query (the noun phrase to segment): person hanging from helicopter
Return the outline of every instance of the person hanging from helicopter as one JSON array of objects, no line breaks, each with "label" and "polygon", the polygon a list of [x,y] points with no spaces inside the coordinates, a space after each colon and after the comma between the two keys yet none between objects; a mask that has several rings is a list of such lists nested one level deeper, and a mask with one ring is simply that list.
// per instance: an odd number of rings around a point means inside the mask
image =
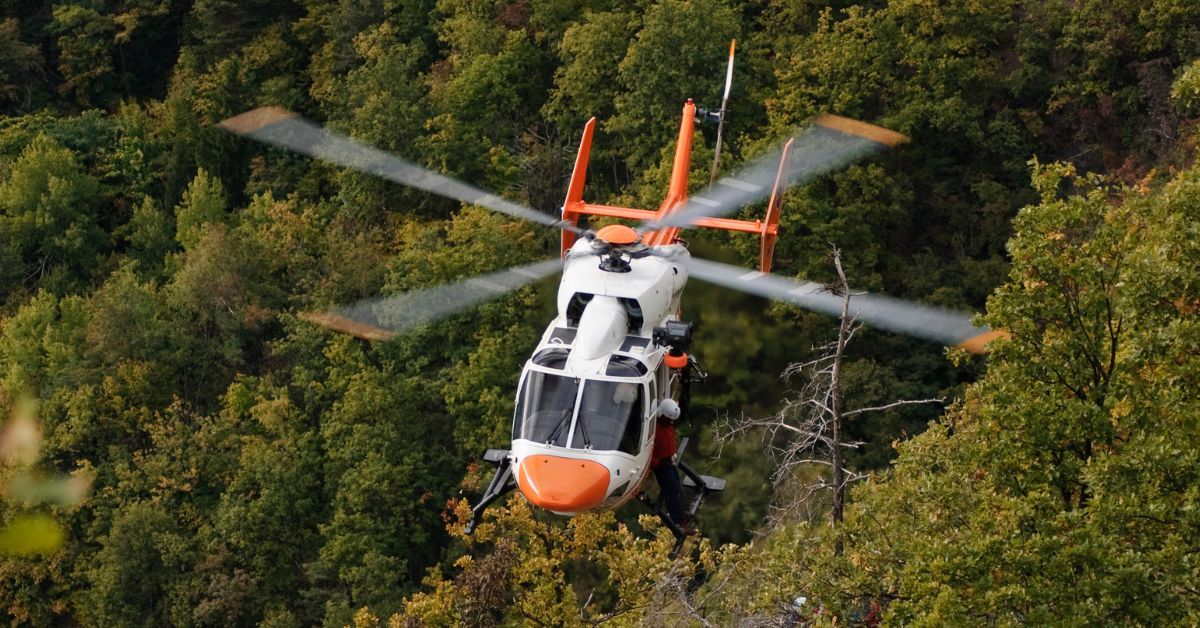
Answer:
[{"label": "person hanging from helicopter", "polygon": [[651,460],[651,468],[659,485],[668,516],[675,525],[682,529],[691,523],[684,510],[682,488],[678,471],[672,459],[677,450],[675,423],[679,418],[681,413],[679,404],[669,397],[659,402]]}]

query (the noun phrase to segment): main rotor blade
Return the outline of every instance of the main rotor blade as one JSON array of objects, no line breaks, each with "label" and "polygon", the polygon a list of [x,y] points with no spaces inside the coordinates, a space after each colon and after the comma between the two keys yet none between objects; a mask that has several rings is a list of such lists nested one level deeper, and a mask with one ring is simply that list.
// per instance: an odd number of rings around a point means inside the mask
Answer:
[{"label": "main rotor blade", "polygon": [[[802,184],[820,175],[871,154],[877,153],[907,141],[907,136],[877,126],[829,114],[822,114],[815,119],[813,125],[797,133],[792,139],[791,156],[784,165],[782,180],[786,186]],[[719,179],[705,192],[689,198],[685,205],[662,220],[644,224],[641,230],[652,230],[663,226],[690,227],[697,219],[727,215],[770,194],[786,148],[786,141],[784,146],[756,159],[733,175]]]},{"label": "main rotor blade", "polygon": [[558,219],[473,186],[435,172],[320,126],[294,113],[279,107],[264,107],[237,115],[218,124],[220,128],[242,136],[323,160],[411,187],[465,203],[482,206],[500,213],[534,222],[557,229],[566,229],[582,233],[580,229]]},{"label": "main rotor blade", "polygon": [[395,296],[369,299],[328,312],[304,313],[301,318],[333,330],[368,340],[386,341],[409,329],[434,321],[489,299],[498,297],[529,283],[542,279],[562,269],[562,259],[551,259],[470,278],[457,282]]},{"label": "main rotor blade", "polygon": [[[974,353],[984,353],[988,342],[1005,333],[971,323],[969,314],[880,295],[854,294],[850,301],[850,312],[856,319],[878,328],[965,349]],[[828,292],[822,284],[790,279],[778,275],[747,270],[713,261],[691,258],[686,263],[691,276],[712,283],[770,299],[788,302],[806,309],[834,316],[840,316],[842,311],[842,297]]]}]

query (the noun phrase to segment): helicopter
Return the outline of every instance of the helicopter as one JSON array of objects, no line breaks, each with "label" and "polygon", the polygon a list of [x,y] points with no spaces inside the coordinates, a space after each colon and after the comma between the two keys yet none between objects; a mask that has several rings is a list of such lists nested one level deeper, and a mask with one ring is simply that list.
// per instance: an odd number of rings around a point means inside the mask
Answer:
[{"label": "helicopter", "polygon": [[[310,322],[366,340],[387,341],[401,333],[561,271],[556,313],[523,367],[517,388],[510,449],[488,449],[483,458],[497,465],[492,480],[473,510],[467,533],[479,523],[485,508],[514,488],[536,507],[565,516],[617,508],[637,497],[648,474],[657,418],[666,400],[679,398],[685,411],[689,384],[705,374],[690,351],[693,326],[680,318],[680,299],[689,277],[838,317],[843,300],[822,285],[770,273],[784,190],[850,162],[892,148],[908,138],[879,126],[823,113],[777,148],[694,196],[687,193],[693,134],[697,118],[712,117],[688,99],[683,107],[668,191],[657,211],[589,203],[583,198],[596,119],[586,122],[559,218],[552,216],[427,169],[320,126],[280,107],[263,107],[232,117],[217,125],[232,133],[561,231],[561,256],[406,294],[371,299],[329,311],[301,314]],[[858,322],[979,353],[1002,332],[972,323],[970,314],[879,295],[854,293],[851,300]],[[691,256],[680,232],[699,227],[755,234],[760,238],[759,267],[750,270]],[[694,495],[687,512],[693,517],[707,495],[724,490],[724,480],[700,475],[680,460],[676,461]],[[766,197],[768,203],[763,220],[743,220],[724,217]],[[614,223],[594,231],[581,224],[586,215],[638,221],[637,227]],[[659,506],[657,513],[681,543],[685,533]]]}]

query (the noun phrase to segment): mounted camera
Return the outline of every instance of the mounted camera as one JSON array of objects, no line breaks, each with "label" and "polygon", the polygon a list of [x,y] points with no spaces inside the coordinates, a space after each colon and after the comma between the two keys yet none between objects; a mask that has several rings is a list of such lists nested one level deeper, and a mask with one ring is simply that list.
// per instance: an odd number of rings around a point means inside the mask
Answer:
[{"label": "mounted camera", "polygon": [[681,369],[686,367],[688,363],[688,357],[686,352],[690,349],[694,324],[690,322],[667,320],[664,326],[653,328],[652,338],[655,345],[669,347],[668,354],[665,359],[668,366],[672,368]]},{"label": "mounted camera", "polygon": [[690,348],[694,323],[685,321],[667,320],[664,326],[654,327],[652,338],[655,345],[669,347],[672,355],[682,354]]}]

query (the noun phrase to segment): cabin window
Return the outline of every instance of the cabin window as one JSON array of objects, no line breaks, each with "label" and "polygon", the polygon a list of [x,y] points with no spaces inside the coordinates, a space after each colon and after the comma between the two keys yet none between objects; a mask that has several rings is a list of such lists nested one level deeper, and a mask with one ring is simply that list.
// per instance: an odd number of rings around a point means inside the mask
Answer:
[{"label": "cabin window", "polygon": [[642,428],[642,417],[644,401],[643,384],[633,382],[598,381],[585,381],[577,423],[571,443],[572,448],[588,448],[596,450],[615,450],[636,455]]},{"label": "cabin window", "polygon": [[579,379],[535,371],[529,371],[519,392],[515,412],[513,438],[566,447],[579,386]]},{"label": "cabin window", "polygon": [[649,344],[650,340],[649,338],[641,337],[634,335],[627,335],[620,348],[620,351],[626,352],[630,352],[635,348],[640,348],[644,349]]},{"label": "cabin window", "polygon": [[640,377],[648,372],[647,367],[639,360],[631,356],[613,355],[610,359],[606,369],[606,375],[618,377]]},{"label": "cabin window", "polygon": [[569,350],[561,348],[550,348],[539,352],[534,356],[533,363],[539,366],[550,368],[556,370],[562,370],[569,356]]},{"label": "cabin window", "polygon": [[577,334],[577,329],[569,327],[556,327],[552,333],[549,342],[566,346],[572,345]]}]

